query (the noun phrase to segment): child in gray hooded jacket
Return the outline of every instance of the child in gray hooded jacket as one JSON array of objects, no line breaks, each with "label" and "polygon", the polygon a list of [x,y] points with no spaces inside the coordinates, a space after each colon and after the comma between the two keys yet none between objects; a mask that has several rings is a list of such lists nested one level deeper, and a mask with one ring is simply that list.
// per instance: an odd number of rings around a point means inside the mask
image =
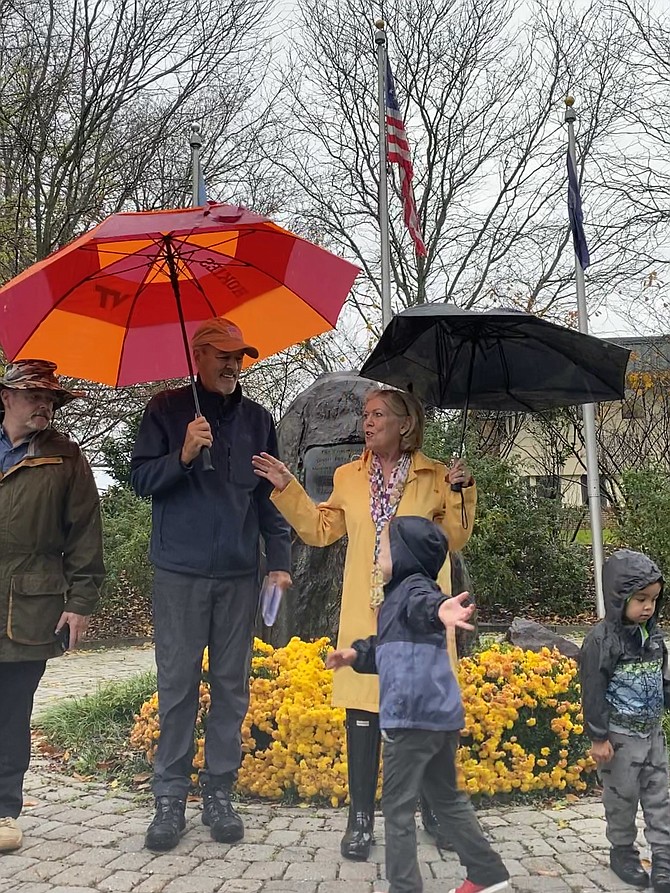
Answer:
[{"label": "child in gray hooded jacket", "polygon": [[645,821],[645,835],[652,852],[651,882],[656,893],[670,893],[670,798],[668,790],[668,759],[661,723],[665,703],[670,704],[670,687],[666,678],[667,650],[657,622],[662,600],[663,578],[657,565],[644,554],[628,550],[618,550],[604,563],[603,572],[606,615],[585,637],[580,658],[580,667],[584,720],[602,785],[612,870],[625,882],[640,888],[648,887],[649,876],[642,866],[635,846],[637,805],[642,804]]}]

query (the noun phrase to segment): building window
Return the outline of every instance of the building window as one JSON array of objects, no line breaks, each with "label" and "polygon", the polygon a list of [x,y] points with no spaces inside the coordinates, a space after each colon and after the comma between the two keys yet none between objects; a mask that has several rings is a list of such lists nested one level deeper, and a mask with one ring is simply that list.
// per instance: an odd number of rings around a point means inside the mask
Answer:
[{"label": "building window", "polygon": [[[588,479],[587,474],[582,474],[580,478],[582,505],[588,505]],[[610,504],[610,500],[601,483],[600,492],[601,508],[607,508]]]},{"label": "building window", "polygon": [[621,410],[622,419],[643,419],[645,416],[645,412],[643,400],[634,396],[622,401]]},{"label": "building window", "polygon": [[549,475],[547,476],[537,476],[535,485],[537,495],[544,498],[557,499],[561,499],[561,481],[559,475]]}]

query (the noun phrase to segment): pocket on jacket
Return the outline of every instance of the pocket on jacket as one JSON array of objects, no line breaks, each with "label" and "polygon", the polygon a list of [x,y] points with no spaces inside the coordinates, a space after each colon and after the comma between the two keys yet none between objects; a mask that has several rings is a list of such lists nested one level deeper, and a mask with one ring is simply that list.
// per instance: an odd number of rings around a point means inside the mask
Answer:
[{"label": "pocket on jacket", "polygon": [[232,484],[245,489],[252,490],[259,484],[260,479],[254,472],[251,461],[252,451],[249,452],[239,449],[232,448],[230,455],[229,478]]},{"label": "pocket on jacket", "polygon": [[67,584],[62,574],[26,573],[14,575],[11,579],[7,625],[7,634],[10,639],[18,644],[33,645],[53,644],[55,640],[54,630],[64,609]]}]

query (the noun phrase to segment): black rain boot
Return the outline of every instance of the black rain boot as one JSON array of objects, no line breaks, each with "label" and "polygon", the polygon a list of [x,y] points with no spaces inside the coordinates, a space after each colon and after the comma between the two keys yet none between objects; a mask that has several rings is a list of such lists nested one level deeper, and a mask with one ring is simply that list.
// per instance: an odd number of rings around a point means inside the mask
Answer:
[{"label": "black rain boot", "polygon": [[655,852],[652,850],[651,884],[655,893],[670,893],[670,851],[664,849]]},{"label": "black rain boot", "polygon": [[145,841],[146,848],[153,851],[162,852],[174,849],[178,844],[181,834],[185,829],[185,800],[177,797],[167,796],[157,796],[155,800],[155,815],[146,832]]},{"label": "black rain boot", "polygon": [[365,861],[369,858],[370,849],[374,842],[374,810],[379,766],[380,744],[379,719],[377,714],[356,710],[346,710],[346,723],[348,763],[348,777],[350,804],[347,829],[341,841],[341,853],[344,858],[357,861]]},{"label": "black rain boot", "polygon": [[622,846],[612,847],[610,851],[610,868],[621,880],[630,885],[642,889],[646,888],[649,883],[649,876],[640,863],[639,854],[637,848],[633,845],[628,846]]},{"label": "black rain boot", "polygon": [[422,821],[424,829],[434,841],[437,847],[442,850],[453,850],[453,847],[441,827],[425,795],[422,793],[420,797],[420,806]]},{"label": "black rain boot", "polygon": [[202,821],[205,826],[209,827],[212,839],[221,843],[234,843],[244,838],[244,826],[241,818],[231,805],[229,786],[208,783],[202,786],[202,800],[203,806]]}]

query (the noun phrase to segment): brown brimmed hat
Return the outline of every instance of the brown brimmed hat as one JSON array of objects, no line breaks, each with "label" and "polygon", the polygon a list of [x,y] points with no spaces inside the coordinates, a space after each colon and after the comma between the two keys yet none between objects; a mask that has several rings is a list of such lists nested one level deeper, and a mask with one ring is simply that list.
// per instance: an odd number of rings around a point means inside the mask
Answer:
[{"label": "brown brimmed hat", "polygon": [[208,344],[223,352],[232,353],[239,351],[243,351],[252,358],[257,359],[259,355],[258,349],[245,342],[242,332],[236,324],[224,317],[215,317],[201,324],[192,337],[191,345],[194,350]]},{"label": "brown brimmed hat", "polygon": [[41,359],[21,359],[6,364],[0,379],[0,389],[24,390],[41,389],[53,392],[56,406],[61,407],[76,398],[85,396],[84,392],[66,390],[60,383],[55,371],[57,367],[55,363]]}]

